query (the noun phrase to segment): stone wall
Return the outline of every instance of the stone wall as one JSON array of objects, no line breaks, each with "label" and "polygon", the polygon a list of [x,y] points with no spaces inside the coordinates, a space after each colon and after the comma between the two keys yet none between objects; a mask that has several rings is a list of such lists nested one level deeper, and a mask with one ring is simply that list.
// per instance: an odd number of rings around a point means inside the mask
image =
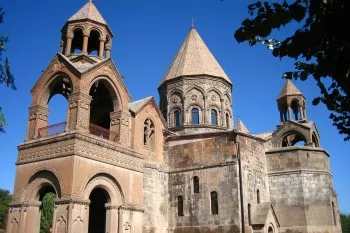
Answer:
[{"label": "stone wall", "polygon": [[[291,231],[306,232],[312,230],[312,232],[323,232],[327,229],[331,232],[337,232],[338,230],[334,225],[334,220],[339,227],[339,217],[335,193],[333,189],[332,178],[330,172],[328,155],[327,152],[320,148],[304,147],[285,147],[287,148],[274,149],[267,152],[267,164],[270,187],[271,201],[274,205],[281,227],[280,232],[286,232]],[[332,202],[334,203],[335,219],[333,217]]]},{"label": "stone wall", "polygon": [[[196,232],[240,232],[240,219],[238,173],[238,167],[235,144],[230,133],[224,133],[215,137],[210,137],[210,134],[202,138],[184,138],[181,140],[172,141],[168,143],[168,149],[165,155],[169,170],[169,232],[179,233]],[[211,192],[216,192],[218,195],[218,214],[212,214],[211,197]],[[181,195],[183,199],[183,216],[178,216],[178,198]],[[199,192],[194,194],[194,176],[199,177]]]}]

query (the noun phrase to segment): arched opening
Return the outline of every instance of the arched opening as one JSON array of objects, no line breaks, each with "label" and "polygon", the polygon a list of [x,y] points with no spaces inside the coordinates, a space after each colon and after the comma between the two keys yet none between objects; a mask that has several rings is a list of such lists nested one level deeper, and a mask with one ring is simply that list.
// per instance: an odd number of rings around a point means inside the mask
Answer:
[{"label": "arched opening", "polygon": [[184,216],[183,205],[183,196],[178,196],[177,200],[178,202],[178,216]]},{"label": "arched opening", "polygon": [[179,110],[175,110],[174,113],[174,119],[175,127],[179,127],[181,123],[181,111]]},{"label": "arched opening", "polygon": [[293,100],[291,104],[291,108],[293,113],[293,116],[294,120],[299,120],[301,119],[300,114],[300,106],[298,101],[297,100]]},{"label": "arched opening", "polygon": [[110,113],[114,111],[113,99],[111,95],[110,89],[111,89],[110,85],[107,81],[101,80],[96,80],[92,86],[89,93],[92,99],[90,106],[90,133],[103,138],[109,139],[110,119]]},{"label": "arched opening", "polygon": [[251,225],[251,206],[252,205],[248,204],[248,224]]},{"label": "arched opening", "polygon": [[[53,227],[52,223],[53,223],[54,203],[55,198],[56,200],[56,195],[54,190],[52,187],[47,189],[39,196],[43,196],[40,199],[41,203],[40,212],[40,233],[49,232]],[[47,193],[44,195],[42,194]]]},{"label": "arched opening", "polygon": [[273,233],[274,231],[272,226],[269,226],[268,231],[268,233]]},{"label": "arched opening", "polygon": [[74,36],[72,42],[70,54],[80,54],[82,52],[83,40],[83,33],[82,29],[78,28],[73,31]]},{"label": "arched opening", "polygon": [[59,74],[54,77],[52,81],[49,85],[47,89],[47,93],[48,100],[47,98],[48,109],[49,109],[47,126],[38,129],[38,137],[41,138],[54,135],[59,134],[64,132],[66,128],[66,124],[68,108],[69,104],[68,103],[68,95],[72,93],[72,84],[70,79],[66,75],[62,74]]},{"label": "arched opening", "polygon": [[282,139],[282,147],[297,146],[304,146],[306,142],[306,140],[304,136],[299,133],[295,132],[296,133],[291,133],[286,136]]},{"label": "arched opening", "polygon": [[332,210],[333,224],[335,226],[337,226],[336,213],[334,202],[332,200]]},{"label": "arched opening", "polygon": [[230,116],[227,112],[226,115],[226,128],[230,128]]},{"label": "arched opening", "polygon": [[213,193],[212,191],[210,195],[211,199],[211,214],[213,215],[217,215],[218,213],[218,195],[216,191],[213,191]]},{"label": "arched opening", "polygon": [[216,110],[214,109],[212,109],[211,112],[211,124],[214,125],[218,125],[218,115]]},{"label": "arched opening", "polygon": [[199,180],[198,176],[194,176],[193,179],[193,189],[194,193],[199,193]]},{"label": "arched opening", "polygon": [[88,42],[88,54],[91,55],[95,55],[97,56],[98,54],[100,42],[100,40],[99,42],[100,34],[99,32],[95,30],[91,30]]},{"label": "arched opening", "polygon": [[257,193],[257,204],[260,204],[260,192],[258,188]]},{"label": "arched opening", "polygon": [[106,209],[105,204],[109,202],[110,198],[108,194],[104,189],[100,188],[94,188],[89,197],[90,201],[89,217],[88,232],[89,233],[102,233],[106,232]]},{"label": "arched opening", "polygon": [[199,124],[199,112],[198,108],[192,108],[191,114],[192,122],[193,125]]}]

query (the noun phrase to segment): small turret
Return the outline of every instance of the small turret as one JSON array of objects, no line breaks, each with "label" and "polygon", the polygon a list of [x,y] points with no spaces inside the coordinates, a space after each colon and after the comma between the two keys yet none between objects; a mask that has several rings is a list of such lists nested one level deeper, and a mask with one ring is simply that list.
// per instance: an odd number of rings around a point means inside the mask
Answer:
[{"label": "small turret", "polygon": [[292,82],[291,80],[287,80],[285,84],[277,98],[278,110],[279,108],[280,115],[280,119],[282,123],[287,121],[288,120],[302,121],[306,121],[306,100],[304,96]]},{"label": "small turret", "polygon": [[112,44],[112,40],[113,34],[108,25],[99,12],[91,0],[90,1],[86,4],[77,12],[71,17],[68,20],[62,29],[61,53],[68,57],[82,54],[86,55],[93,56],[103,59],[104,58],[109,58]]}]

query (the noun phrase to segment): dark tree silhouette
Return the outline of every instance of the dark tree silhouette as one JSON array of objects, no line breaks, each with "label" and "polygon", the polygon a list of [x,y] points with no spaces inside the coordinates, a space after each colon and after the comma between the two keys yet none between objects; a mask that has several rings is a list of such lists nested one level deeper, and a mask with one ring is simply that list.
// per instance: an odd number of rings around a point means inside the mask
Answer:
[{"label": "dark tree silhouette", "polygon": [[[252,46],[260,43],[265,45],[272,50],[273,56],[281,59],[287,57],[295,60],[295,70],[283,73],[283,78],[306,80],[310,75],[316,80],[317,84],[320,89],[321,95],[313,100],[314,105],[324,103],[331,112],[330,117],[340,133],[345,135],[344,140],[350,140],[350,35],[347,31],[350,26],[350,0],[297,0],[285,1],[261,1],[248,5],[248,18],[241,23],[241,27],[236,30],[234,36],[238,42],[243,42],[247,41]],[[275,30],[281,30],[290,23],[295,23],[300,27],[281,40],[269,38],[270,34]],[[285,30],[286,34],[290,31]]]}]

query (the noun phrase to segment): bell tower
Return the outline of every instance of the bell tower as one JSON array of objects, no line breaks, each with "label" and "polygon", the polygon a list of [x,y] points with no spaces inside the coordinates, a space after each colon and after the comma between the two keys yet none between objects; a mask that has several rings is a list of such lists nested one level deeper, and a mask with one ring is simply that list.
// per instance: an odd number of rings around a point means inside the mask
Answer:
[{"label": "bell tower", "polygon": [[[144,156],[135,147],[137,140],[143,142],[143,136],[133,135],[134,127],[129,104],[131,96],[110,56],[113,34],[110,28],[93,3],[89,1],[65,23],[62,29],[61,51],[57,53],[31,89],[32,100],[29,112],[26,141],[18,146],[18,156],[16,164],[16,176],[13,202],[10,207],[6,233],[39,233],[42,201],[49,192],[55,194],[54,209],[51,229],[53,233],[88,233],[103,232],[118,233],[126,225],[135,232],[142,232],[142,216],[143,196],[142,192]],[[48,104],[54,95],[62,95],[68,102],[66,121],[49,126],[50,113],[58,109],[49,109]],[[151,136],[155,141],[162,140],[157,138],[162,131],[161,118],[153,119],[155,130]],[[144,114],[142,109],[133,113],[134,117],[138,114]],[[149,148],[145,146],[141,148],[148,152]]]},{"label": "bell tower", "polygon": [[68,20],[62,29],[61,53],[68,57],[73,58],[82,54],[90,56],[94,56],[100,58],[100,59],[109,58],[111,50],[113,34],[111,30],[104,19],[99,12],[91,0],[85,5],[76,13],[71,17]]}]

